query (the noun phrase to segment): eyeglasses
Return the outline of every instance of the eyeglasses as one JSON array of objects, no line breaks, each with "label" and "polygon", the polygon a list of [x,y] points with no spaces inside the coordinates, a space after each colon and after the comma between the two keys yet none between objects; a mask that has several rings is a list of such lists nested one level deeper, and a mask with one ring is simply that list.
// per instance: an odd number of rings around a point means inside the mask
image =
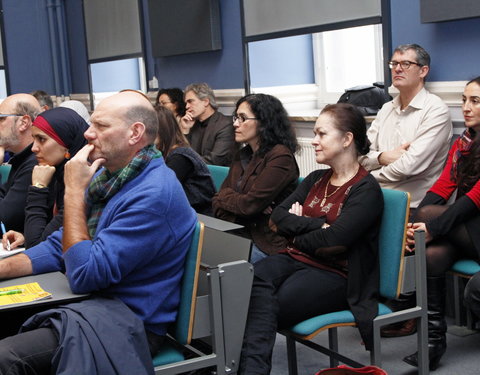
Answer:
[{"label": "eyeglasses", "polygon": [[8,117],[16,117],[21,116],[23,115],[15,114],[0,114],[0,122],[3,122]]},{"label": "eyeglasses", "polygon": [[390,61],[388,64],[389,68],[392,69],[396,69],[399,64],[400,64],[401,68],[405,70],[407,70],[409,69],[411,65],[416,65],[421,67],[424,66],[424,65],[411,61],[406,60],[404,61],[399,62],[395,61]]},{"label": "eyeglasses", "polygon": [[239,115],[234,115],[232,116],[233,122],[236,122],[238,119],[238,122],[241,124],[248,120],[258,120],[255,118],[251,118],[244,116],[246,115],[241,114]]}]

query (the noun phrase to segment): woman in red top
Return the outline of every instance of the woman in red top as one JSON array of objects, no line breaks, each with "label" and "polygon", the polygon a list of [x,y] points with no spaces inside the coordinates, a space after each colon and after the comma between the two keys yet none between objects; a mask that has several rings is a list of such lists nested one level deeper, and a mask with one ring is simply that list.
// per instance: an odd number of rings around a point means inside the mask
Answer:
[{"label": "woman in red top", "polygon": [[[427,246],[426,252],[427,268],[428,314],[429,352],[430,370],[435,370],[446,349],[446,339],[445,334],[447,326],[444,315],[445,303],[445,274],[457,259],[466,257],[478,260],[480,252],[480,211],[480,142],[479,138],[480,130],[480,76],[466,84],[463,96],[463,112],[466,128],[464,132],[455,142],[450,150],[446,165],[440,177],[428,192],[420,204],[414,222],[410,226],[407,236],[407,240],[410,245],[414,245],[413,234],[416,229],[425,230]],[[404,361],[417,367],[417,352],[415,354],[405,357]],[[452,204],[446,204],[455,192],[457,196]]]},{"label": "woman in red top", "polygon": [[240,363],[240,374],[270,374],[271,357],[277,329],[290,326],[317,315],[351,308],[367,350],[372,348],[372,320],[377,314],[377,300],[379,275],[378,262],[378,237],[383,205],[383,198],[379,184],[358,162],[358,156],[368,153],[369,148],[365,120],[357,108],[349,104],[336,104],[324,107],[315,125],[312,144],[315,148],[316,162],[330,166],[330,169],[317,170],[308,175],[293,193],[275,208],[271,216],[271,228],[289,239],[289,244],[282,252],[267,257],[255,264],[255,273]]}]

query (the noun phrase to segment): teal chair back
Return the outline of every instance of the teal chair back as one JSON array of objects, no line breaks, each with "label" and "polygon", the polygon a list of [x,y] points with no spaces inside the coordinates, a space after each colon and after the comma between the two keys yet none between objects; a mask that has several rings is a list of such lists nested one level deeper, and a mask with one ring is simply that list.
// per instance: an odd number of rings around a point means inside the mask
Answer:
[{"label": "teal chair back", "polygon": [[197,222],[190,246],[186,256],[181,288],[181,298],[176,321],[169,333],[174,337],[176,341],[183,345],[188,345],[191,340],[193,328],[195,306],[196,300],[198,281],[198,277],[200,269],[204,232],[204,224],[201,222]]},{"label": "teal chair back", "polygon": [[4,184],[7,180],[11,169],[11,165],[9,164],[2,164],[4,165],[0,165],[0,184]]},{"label": "teal chair back", "polygon": [[[380,294],[384,297],[391,299],[397,298],[400,292],[403,273],[406,226],[409,215],[410,197],[409,193],[390,189],[382,189],[384,201],[384,210],[380,229],[379,244],[380,276]],[[398,229],[405,228],[402,230]]]},{"label": "teal chair back", "polygon": [[213,165],[207,165],[210,171],[217,193],[220,189],[223,183],[229,172],[229,167]]}]

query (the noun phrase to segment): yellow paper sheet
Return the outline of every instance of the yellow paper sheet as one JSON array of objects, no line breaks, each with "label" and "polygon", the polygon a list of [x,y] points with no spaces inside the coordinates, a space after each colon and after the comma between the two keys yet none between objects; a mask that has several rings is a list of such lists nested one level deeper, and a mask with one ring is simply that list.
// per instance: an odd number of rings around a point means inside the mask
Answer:
[{"label": "yellow paper sheet", "polygon": [[51,294],[42,289],[36,281],[32,283],[18,285],[2,288],[0,288],[0,292],[5,291],[21,289],[23,292],[18,294],[4,295],[0,295],[0,305],[6,305],[18,303],[30,302],[38,300],[43,299],[51,298]]}]

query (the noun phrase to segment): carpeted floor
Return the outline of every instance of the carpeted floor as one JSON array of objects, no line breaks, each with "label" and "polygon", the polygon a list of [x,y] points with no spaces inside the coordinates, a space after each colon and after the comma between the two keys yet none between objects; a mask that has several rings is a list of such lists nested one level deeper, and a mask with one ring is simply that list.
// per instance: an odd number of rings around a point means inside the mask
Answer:
[{"label": "carpeted floor", "polygon": [[[462,337],[447,333],[447,352],[442,358],[439,368],[432,375],[480,375],[480,337],[478,333]],[[382,338],[382,367],[390,375],[412,375],[417,374],[417,369],[403,362],[401,358],[416,351],[416,335],[400,338]],[[369,364],[369,352],[365,351],[358,332],[355,328],[346,327],[339,330],[339,347],[344,349],[341,354],[349,356],[361,363]],[[329,361],[326,356],[311,349],[297,344],[297,351],[299,375],[313,375],[321,369],[329,368]],[[274,349],[272,375],[288,375],[285,338],[277,334],[277,341]],[[327,332],[323,332],[314,340],[325,345],[329,342]]]}]

